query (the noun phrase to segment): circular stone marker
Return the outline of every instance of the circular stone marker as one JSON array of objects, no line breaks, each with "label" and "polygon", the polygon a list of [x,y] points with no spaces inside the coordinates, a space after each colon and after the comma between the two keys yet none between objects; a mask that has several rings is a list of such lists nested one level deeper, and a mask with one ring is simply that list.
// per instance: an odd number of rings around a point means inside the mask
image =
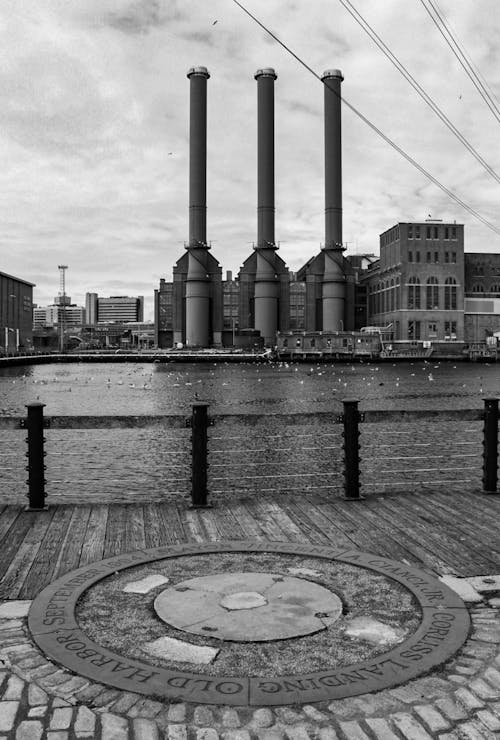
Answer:
[{"label": "circular stone marker", "polygon": [[[66,574],[42,590],[32,603],[28,617],[28,625],[32,638],[44,655],[76,673],[98,683],[168,701],[174,701],[254,707],[316,702],[360,695],[399,685],[425,673],[446,662],[466,641],[470,627],[470,618],[464,602],[446,585],[420,569],[357,550],[292,543],[238,541],[234,542],[215,542],[199,545],[187,544],[166,546],[124,554],[91,564]],[[89,638],[78,622],[75,607],[81,595],[96,583],[125,569],[171,558],[218,553],[252,553],[256,558],[260,552],[319,559],[332,563],[348,563],[396,581],[413,594],[418,603],[421,614],[420,626],[402,642],[385,652],[351,665],[333,665],[326,670],[271,677],[211,675],[153,665],[146,660],[135,660],[112,651]],[[257,613],[264,606],[255,609],[235,611],[231,614]],[[260,593],[260,589],[246,585],[245,590]],[[242,592],[241,581],[232,593]]]},{"label": "circular stone marker", "polygon": [[338,619],[342,613],[342,603],[338,596],[319,584],[300,578],[264,572],[237,572],[198,577],[184,581],[162,591],[154,601],[154,608],[161,619],[175,628],[198,635],[210,636],[222,640],[249,642],[285,639],[314,633],[324,629]]}]

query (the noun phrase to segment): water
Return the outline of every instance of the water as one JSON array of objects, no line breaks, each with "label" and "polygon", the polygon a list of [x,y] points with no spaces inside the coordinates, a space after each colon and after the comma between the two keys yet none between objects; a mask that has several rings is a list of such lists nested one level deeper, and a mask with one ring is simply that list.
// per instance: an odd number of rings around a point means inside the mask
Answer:
[{"label": "water", "polygon": [[[398,364],[363,363],[354,365],[298,364],[163,364],[89,363],[25,366],[0,369],[0,415],[25,416],[27,403],[38,400],[46,404],[46,415],[183,414],[189,418],[192,402],[203,400],[210,404],[210,414],[266,415],[258,425],[222,420],[209,430],[209,490],[213,499],[248,495],[292,493],[312,490],[336,495],[342,492],[342,426],[333,423],[334,416],[342,411],[342,398],[359,398],[361,409],[439,409],[482,408],[484,397],[500,395],[499,365],[418,361]],[[51,501],[88,501],[189,500],[190,485],[190,430],[151,428],[136,430],[47,430],[47,492]],[[362,427],[362,484],[374,492],[422,486],[461,484],[480,485],[480,423],[437,424],[367,424]],[[25,501],[25,432],[2,431],[0,452],[3,474],[0,483],[0,503]],[[291,426],[284,426],[272,416],[276,413],[308,413]],[[310,416],[318,411],[332,411],[332,419]]]}]

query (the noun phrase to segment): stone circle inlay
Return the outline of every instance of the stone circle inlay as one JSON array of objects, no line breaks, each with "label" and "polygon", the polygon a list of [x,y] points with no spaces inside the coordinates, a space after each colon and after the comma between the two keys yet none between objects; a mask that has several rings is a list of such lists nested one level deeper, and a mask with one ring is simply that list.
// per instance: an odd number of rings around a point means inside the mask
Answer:
[{"label": "stone circle inlay", "polygon": [[[463,601],[449,588],[430,575],[416,568],[367,553],[294,543],[252,542],[212,542],[205,545],[174,545],[139,551],[108,559],[66,574],[43,590],[32,603],[27,622],[33,639],[47,656],[78,674],[107,685],[160,699],[239,706],[265,706],[315,702],[353,696],[401,684],[443,663],[459,649],[467,637],[470,627],[469,614]],[[402,642],[383,653],[351,665],[297,675],[284,675],[268,677],[248,676],[220,676],[160,667],[116,653],[91,640],[81,628],[76,618],[75,607],[81,595],[99,581],[124,569],[166,559],[208,553],[256,553],[260,552],[319,558],[334,563],[349,563],[387,577],[401,584],[416,597],[422,614],[419,628]],[[240,585],[235,593],[246,591],[260,591]],[[252,613],[253,609],[244,609],[231,614]]]},{"label": "stone circle inlay", "polygon": [[208,634],[216,639],[247,642],[286,639],[323,630],[342,614],[342,603],[338,596],[317,583],[292,576],[285,577],[278,574],[257,572],[234,572],[199,577],[184,581],[162,591],[155,600],[154,607],[159,617],[169,624],[184,631],[200,635]]}]

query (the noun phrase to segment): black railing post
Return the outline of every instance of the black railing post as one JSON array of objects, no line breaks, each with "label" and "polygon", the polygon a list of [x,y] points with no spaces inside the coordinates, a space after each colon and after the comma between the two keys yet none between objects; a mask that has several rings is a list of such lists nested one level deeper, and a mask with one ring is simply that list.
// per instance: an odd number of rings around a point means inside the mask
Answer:
[{"label": "black railing post", "polygon": [[208,508],[211,506],[207,502],[208,493],[207,489],[208,453],[208,436],[207,432],[209,423],[208,416],[208,410],[209,404],[201,402],[193,403],[192,410],[192,416],[190,422],[192,433],[192,451],[191,508]]},{"label": "black railing post", "polygon": [[27,430],[28,435],[26,439],[28,446],[28,452],[26,453],[28,460],[28,464],[26,468],[28,472],[28,478],[27,483],[29,488],[28,495],[29,502],[26,511],[40,511],[48,508],[45,502],[46,497],[45,488],[45,468],[44,459],[45,455],[44,450],[44,420],[43,411],[45,404],[38,402],[34,402],[26,405],[27,409],[27,419],[24,426]]},{"label": "black railing post", "polygon": [[360,492],[360,484],[359,427],[360,415],[358,411],[358,400],[351,399],[347,399],[343,401],[344,408],[343,419],[344,432],[343,430],[344,444],[344,498],[347,500],[358,500],[362,499]]},{"label": "black railing post", "polygon": [[496,398],[486,398],[484,401],[484,410],[483,467],[483,493],[497,493],[498,473],[498,432],[499,410],[499,400]]}]

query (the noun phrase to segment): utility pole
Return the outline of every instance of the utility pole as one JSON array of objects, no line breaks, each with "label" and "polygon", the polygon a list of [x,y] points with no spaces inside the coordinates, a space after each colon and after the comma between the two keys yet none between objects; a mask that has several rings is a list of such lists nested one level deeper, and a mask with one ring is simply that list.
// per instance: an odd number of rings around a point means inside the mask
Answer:
[{"label": "utility pole", "polygon": [[59,296],[62,297],[62,304],[60,302],[60,306],[62,305],[62,310],[60,316],[61,320],[60,325],[60,352],[63,353],[64,351],[64,340],[65,318],[66,301],[65,280],[65,272],[68,267],[67,265],[59,265],[58,267],[60,274],[60,285]]}]

